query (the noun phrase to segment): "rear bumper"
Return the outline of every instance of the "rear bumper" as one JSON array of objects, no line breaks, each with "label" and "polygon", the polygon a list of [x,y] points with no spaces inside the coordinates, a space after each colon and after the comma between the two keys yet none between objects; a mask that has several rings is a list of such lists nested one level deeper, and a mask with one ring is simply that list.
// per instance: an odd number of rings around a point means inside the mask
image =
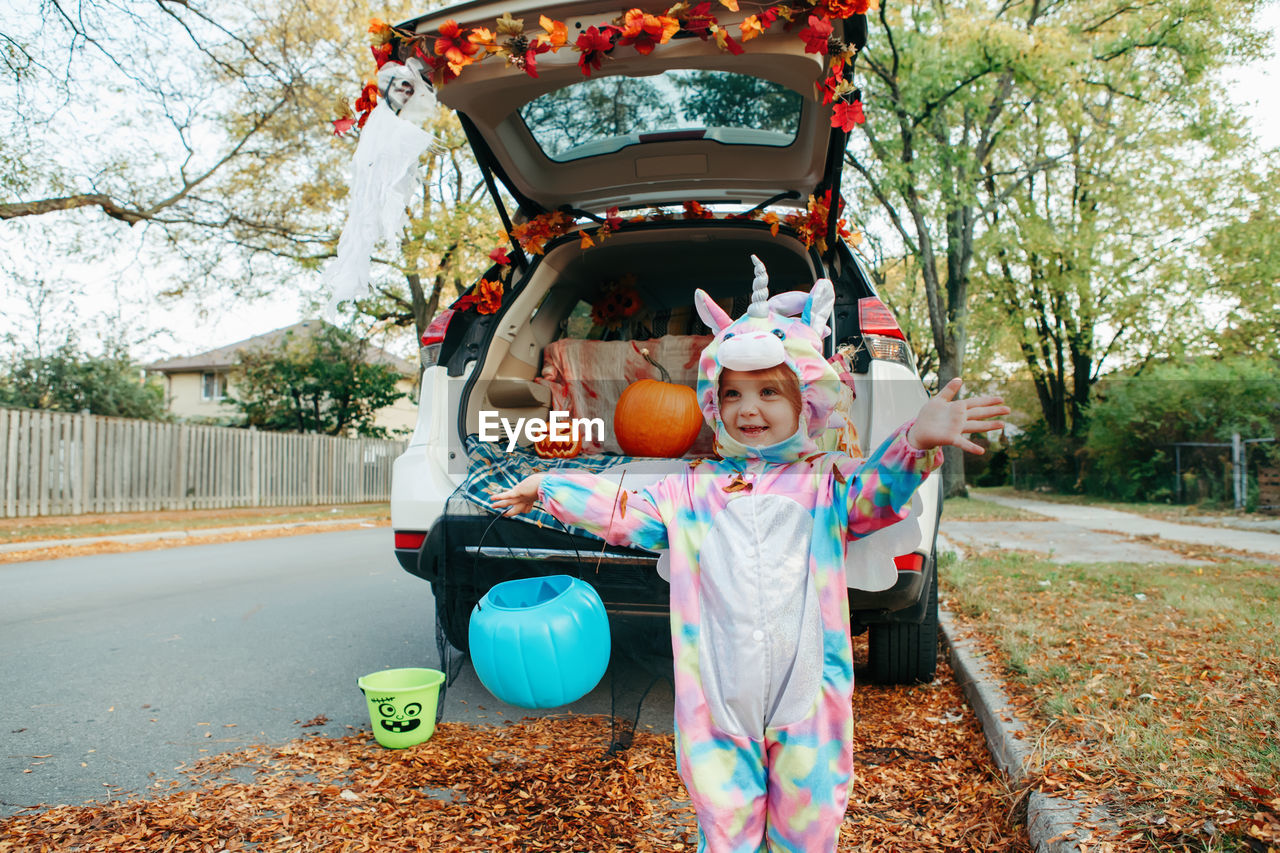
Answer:
[{"label": "rear bumper", "polygon": [[611,615],[668,618],[669,608],[669,587],[656,570],[659,555],[648,551],[607,546],[602,541],[533,525],[523,521],[489,516],[445,515],[432,526],[420,550],[396,549],[396,557],[406,571],[435,585],[467,586],[481,595],[496,583],[518,578],[562,574],[585,578],[595,587]]},{"label": "rear bumper", "polygon": [[[669,614],[669,584],[657,573],[658,554],[643,550],[614,547],[592,539],[512,519],[463,515],[441,517],[427,534],[420,549],[396,548],[396,558],[407,572],[439,587],[445,584],[473,589],[477,598],[495,584],[512,579],[564,573],[586,579],[597,589],[608,611],[615,616],[667,618]],[[877,593],[849,590],[851,617],[856,626],[921,622],[930,573],[936,570],[932,556],[920,551],[923,558],[921,570],[900,570],[894,587]]]}]

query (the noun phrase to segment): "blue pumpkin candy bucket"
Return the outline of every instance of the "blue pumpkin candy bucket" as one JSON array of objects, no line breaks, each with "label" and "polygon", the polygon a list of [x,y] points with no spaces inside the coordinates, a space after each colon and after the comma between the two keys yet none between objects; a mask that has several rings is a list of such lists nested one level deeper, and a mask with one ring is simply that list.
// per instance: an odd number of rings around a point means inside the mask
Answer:
[{"label": "blue pumpkin candy bucket", "polygon": [[473,610],[469,625],[470,656],[479,680],[496,698],[511,705],[532,709],[558,707],[575,701],[590,692],[605,674],[610,656],[610,633],[607,615],[598,594],[588,583],[565,574],[509,581],[493,586]]}]

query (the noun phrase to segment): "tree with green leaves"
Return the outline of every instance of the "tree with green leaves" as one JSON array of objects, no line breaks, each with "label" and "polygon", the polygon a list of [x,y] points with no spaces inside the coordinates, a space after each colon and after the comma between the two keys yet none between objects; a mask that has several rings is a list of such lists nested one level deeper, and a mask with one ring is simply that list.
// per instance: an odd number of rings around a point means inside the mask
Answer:
[{"label": "tree with green leaves", "polygon": [[[1221,188],[1234,182],[1241,167],[1229,158],[1245,144],[1215,107],[1208,92],[1192,88],[1161,96],[1155,84],[1115,64],[1098,70],[1099,77],[1113,71],[1123,72],[1105,92],[1091,85],[1065,90],[1028,108],[1029,121],[1010,132],[1010,143],[991,160],[984,188],[989,198],[975,279],[1008,317],[1048,429],[1056,435],[1084,435],[1092,387],[1105,370],[1183,353],[1204,335],[1203,287],[1190,272],[1197,263],[1196,249],[1231,212],[1221,204]],[[997,176],[1008,159],[1050,159],[1056,164],[1007,187]]]},{"label": "tree with green leaves", "polygon": [[1228,357],[1241,355],[1280,362],[1280,243],[1275,235],[1280,234],[1280,151],[1275,151],[1235,171],[1232,180],[1219,188],[1231,213],[1216,220],[1218,226],[1198,247],[1197,262],[1189,270],[1205,294],[1209,309],[1203,325],[1201,347],[1206,351]]},{"label": "tree with green leaves", "polygon": [[[1231,505],[1230,448],[1183,448],[1182,476],[1194,482],[1177,483],[1176,443],[1229,444],[1236,433],[1247,439],[1275,439],[1280,428],[1280,385],[1275,380],[1278,363],[1255,357],[1211,358],[1159,362],[1138,377],[1118,375],[1102,380],[1081,452],[1082,468],[1080,487],[1089,493],[1124,500],[1166,501],[1194,495]],[[1273,464],[1278,454],[1275,445],[1261,442],[1253,447],[1255,459],[1267,458]]]},{"label": "tree with green leaves", "polygon": [[165,405],[163,388],[157,381],[145,379],[125,347],[111,343],[103,355],[91,355],[83,351],[73,337],[69,337],[52,351],[44,354],[21,350],[11,356],[0,377],[0,405],[22,408],[38,409],[150,420],[170,420]]},{"label": "tree with green leaves", "polygon": [[313,334],[294,334],[283,339],[275,347],[241,352],[238,366],[232,373],[234,391],[229,400],[243,415],[245,424],[262,430],[374,437],[386,437],[386,429],[375,424],[376,412],[405,396],[396,386],[403,377],[393,365],[369,361],[369,346],[362,337],[325,323]]},{"label": "tree with green leaves", "polygon": [[795,135],[798,124],[801,99],[798,94],[769,81],[744,75],[707,71],[695,71],[676,78],[682,111],[688,120],[699,121],[707,127],[751,128]]},{"label": "tree with green leaves", "polygon": [[[1262,39],[1251,23],[1258,0],[1206,4],[1169,0],[1138,6],[1106,0],[1072,0],[1059,4],[978,2],[944,6],[920,2],[882,5],[858,64],[869,108],[867,123],[847,154],[846,163],[877,204],[878,214],[916,262],[923,286],[933,347],[937,353],[939,385],[964,372],[969,338],[969,310],[981,238],[990,222],[1031,181],[1071,163],[1073,129],[1062,99],[1075,98],[1086,121],[1088,109],[1102,99],[1152,96],[1156,110],[1170,108],[1177,89],[1195,86],[1216,63],[1257,54]],[[1054,120],[1055,144],[1038,149],[1023,132],[1037,121]],[[944,467],[945,494],[963,492],[962,465]]]},{"label": "tree with green leaves", "polygon": [[614,76],[588,78],[568,87],[545,94],[521,108],[520,114],[543,150],[554,159],[580,144],[625,136],[674,121],[677,110],[668,92],[664,92],[652,79]]}]

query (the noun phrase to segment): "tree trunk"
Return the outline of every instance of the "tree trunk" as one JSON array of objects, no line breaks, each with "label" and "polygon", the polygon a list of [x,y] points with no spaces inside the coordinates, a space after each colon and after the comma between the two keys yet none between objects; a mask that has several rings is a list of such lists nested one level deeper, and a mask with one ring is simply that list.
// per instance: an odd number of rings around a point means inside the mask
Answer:
[{"label": "tree trunk", "polygon": [[[939,356],[938,384],[940,389],[953,379],[963,375],[963,358],[965,345],[964,320],[966,313],[962,295],[958,307],[955,302],[955,284],[948,280],[948,320],[945,330],[945,345]],[[968,496],[964,470],[964,452],[956,446],[948,446],[943,449],[944,465],[942,469],[943,483],[943,497]],[[962,293],[964,289],[963,282],[959,287]]]}]

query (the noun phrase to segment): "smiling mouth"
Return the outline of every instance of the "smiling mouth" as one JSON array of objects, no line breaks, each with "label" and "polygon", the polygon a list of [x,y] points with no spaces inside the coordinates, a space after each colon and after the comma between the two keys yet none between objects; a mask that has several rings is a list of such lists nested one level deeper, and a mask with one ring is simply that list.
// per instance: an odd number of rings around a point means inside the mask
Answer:
[{"label": "smiling mouth", "polygon": [[380,721],[383,728],[394,733],[405,733],[413,730],[419,726],[420,719],[409,719],[404,721],[386,720]]}]

